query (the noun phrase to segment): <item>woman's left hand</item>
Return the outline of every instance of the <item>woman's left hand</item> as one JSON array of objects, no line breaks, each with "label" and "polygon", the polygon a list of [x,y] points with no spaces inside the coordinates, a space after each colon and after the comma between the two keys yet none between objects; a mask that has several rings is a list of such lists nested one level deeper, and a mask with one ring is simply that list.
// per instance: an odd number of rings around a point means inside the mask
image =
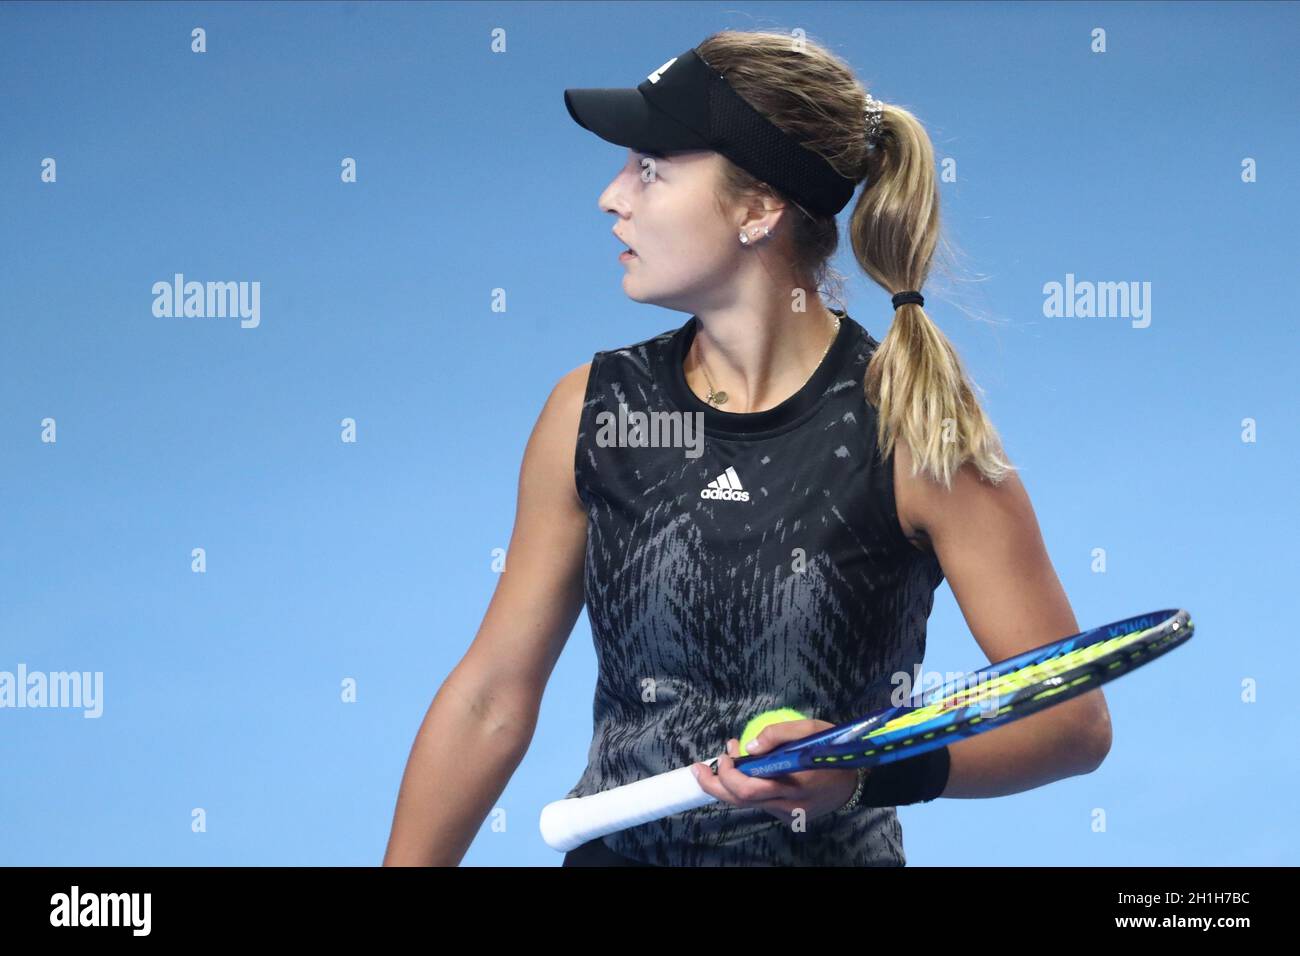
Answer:
[{"label": "woman's left hand", "polygon": [[[739,756],[739,741],[734,738],[727,740],[726,754],[719,756],[716,776],[707,764],[700,762],[692,765],[701,788],[719,800],[737,807],[762,809],[777,818],[788,822],[794,809],[802,809],[812,819],[837,810],[849,800],[857,786],[858,774],[844,769],[808,770],[765,778],[751,777],[735,768],[735,758]],[[768,725],[746,749],[750,755],[767,753],[779,745],[836,726],[823,720],[801,719]]]}]

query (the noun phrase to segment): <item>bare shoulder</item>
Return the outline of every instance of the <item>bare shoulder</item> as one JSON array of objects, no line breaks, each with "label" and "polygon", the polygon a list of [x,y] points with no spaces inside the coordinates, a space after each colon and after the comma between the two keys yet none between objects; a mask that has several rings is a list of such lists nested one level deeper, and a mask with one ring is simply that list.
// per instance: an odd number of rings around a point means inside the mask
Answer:
[{"label": "bare shoulder", "polygon": [[540,414],[525,457],[537,456],[548,462],[547,477],[558,482],[560,478],[574,503],[579,504],[573,471],[577,440],[590,372],[591,363],[587,362],[568,372],[555,384]]},{"label": "bare shoulder", "polygon": [[969,530],[992,521],[1007,520],[1031,523],[1035,521],[1027,492],[1017,473],[1013,471],[997,483],[986,480],[969,461],[957,470],[950,490],[928,475],[913,472],[914,458],[909,444],[901,439],[896,442],[894,476],[897,511],[902,531],[918,549],[934,552],[934,538],[946,530],[961,526]]},{"label": "bare shoulder", "polygon": [[571,445],[575,444],[588,385],[591,362],[587,362],[566,373],[555,385],[549,398],[544,413],[559,419],[559,424],[564,425],[565,434],[571,433]]},{"label": "bare shoulder", "polygon": [[592,362],[586,362],[567,373],[557,382],[552,393],[558,402],[568,411],[580,414],[581,408],[584,401]]}]

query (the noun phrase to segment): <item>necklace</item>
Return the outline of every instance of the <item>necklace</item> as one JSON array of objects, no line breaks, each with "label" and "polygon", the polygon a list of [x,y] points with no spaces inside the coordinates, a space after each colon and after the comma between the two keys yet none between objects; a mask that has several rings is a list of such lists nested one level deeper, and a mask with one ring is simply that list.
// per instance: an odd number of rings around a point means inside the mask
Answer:
[{"label": "necklace", "polygon": [[[724,405],[728,399],[728,394],[724,391],[717,391],[714,387],[702,354],[697,354],[700,364],[708,385],[709,393],[706,399],[707,403],[716,406]],[[835,328],[821,357],[800,387],[801,390],[812,377],[828,353],[831,346],[838,336],[841,324],[840,318],[833,313],[835,320]]]}]

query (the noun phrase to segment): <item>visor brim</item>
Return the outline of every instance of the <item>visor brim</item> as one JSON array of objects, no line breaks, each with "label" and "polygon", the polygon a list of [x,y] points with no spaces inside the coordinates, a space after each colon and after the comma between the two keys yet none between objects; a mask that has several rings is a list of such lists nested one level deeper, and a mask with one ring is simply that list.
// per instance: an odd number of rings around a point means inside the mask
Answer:
[{"label": "visor brim", "polygon": [[661,110],[651,105],[638,89],[577,88],[564,90],[565,104],[572,118],[581,126],[608,142],[638,150],[660,152],[707,149],[708,145],[698,134],[674,120]]}]

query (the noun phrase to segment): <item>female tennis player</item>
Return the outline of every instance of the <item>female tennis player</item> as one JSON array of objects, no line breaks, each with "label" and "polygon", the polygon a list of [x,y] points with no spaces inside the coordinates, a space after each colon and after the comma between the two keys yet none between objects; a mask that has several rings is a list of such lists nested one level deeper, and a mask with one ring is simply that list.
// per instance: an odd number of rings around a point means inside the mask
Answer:
[{"label": "female tennis player", "polygon": [[[714,803],[611,834],[568,852],[563,865],[906,865],[897,805],[1010,794],[1096,769],[1110,747],[1110,722],[1100,689],[991,733],[964,739],[922,756],[866,770],[815,770],[758,780],[735,769],[738,736],[750,717],[788,707],[807,717],[769,725],[750,752],[799,738],[887,705],[920,668],[934,589],[946,577],[975,639],[992,662],[1080,630],[1044,546],[1033,508],[949,341],[924,310],[922,291],[939,242],[939,198],[931,142],[912,113],[869,96],[847,65],[820,45],[774,33],[725,31],[665,62],[634,89],[566,89],[565,104],[579,125],[629,151],[598,203],[611,214],[627,297],[691,316],[682,326],[596,356],[557,382],[524,451],[509,559],[473,644],[436,694],[411,750],[384,863],[458,864],[530,744],[548,678],[585,601],[599,663],[588,765],[567,796],[584,796],[693,764]],[[823,299],[839,239],[836,217],[858,192],[847,226],[856,262],[892,298],[893,320],[881,338]],[[715,775],[703,762],[722,753]]]}]

